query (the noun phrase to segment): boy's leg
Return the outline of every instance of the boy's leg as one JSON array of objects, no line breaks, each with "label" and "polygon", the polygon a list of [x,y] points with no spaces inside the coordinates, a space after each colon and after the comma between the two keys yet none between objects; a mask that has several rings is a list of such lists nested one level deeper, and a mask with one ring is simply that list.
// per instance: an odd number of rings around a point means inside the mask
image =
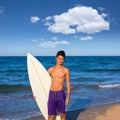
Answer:
[{"label": "boy's leg", "polygon": [[64,114],[62,113],[60,113],[61,120],[66,120],[66,116],[64,112]]},{"label": "boy's leg", "polygon": [[56,106],[55,99],[55,95],[53,91],[50,91],[49,93],[48,106],[48,120],[54,120],[54,116],[56,115]]},{"label": "boy's leg", "polygon": [[57,109],[60,115],[61,119],[62,120],[66,120],[65,109],[65,100],[66,98],[64,90],[60,91],[57,95],[58,100],[57,101]]}]

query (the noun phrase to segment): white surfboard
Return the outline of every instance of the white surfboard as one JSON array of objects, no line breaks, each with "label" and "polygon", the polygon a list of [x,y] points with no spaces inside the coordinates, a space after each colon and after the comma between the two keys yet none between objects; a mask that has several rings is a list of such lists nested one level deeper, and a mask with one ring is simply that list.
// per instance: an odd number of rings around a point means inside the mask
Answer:
[{"label": "white surfboard", "polygon": [[[48,101],[49,90],[51,82],[51,79],[48,73],[41,63],[34,57],[29,53],[27,55],[27,59],[28,71],[29,79],[33,94],[34,97],[40,110],[42,114],[46,120],[48,119],[47,101]],[[57,115],[55,120],[60,120],[60,116],[58,115]]]}]

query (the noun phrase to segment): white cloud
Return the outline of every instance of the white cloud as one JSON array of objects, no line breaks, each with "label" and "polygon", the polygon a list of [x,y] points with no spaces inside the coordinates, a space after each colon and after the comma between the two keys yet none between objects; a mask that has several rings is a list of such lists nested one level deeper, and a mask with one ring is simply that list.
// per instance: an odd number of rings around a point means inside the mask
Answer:
[{"label": "white cloud", "polygon": [[51,19],[52,21],[53,19],[53,17],[52,16],[48,16],[47,18],[46,16],[45,22],[46,20],[45,25],[48,26],[52,25]]},{"label": "white cloud", "polygon": [[104,11],[105,9],[106,8],[100,7],[98,7],[99,10]]},{"label": "white cloud", "polygon": [[108,14],[103,13],[100,15],[104,18],[108,16]]},{"label": "white cloud", "polygon": [[52,24],[50,22],[46,22],[45,24],[46,26],[50,26]]},{"label": "white cloud", "polygon": [[53,19],[51,18],[53,17],[50,16],[46,17],[46,19],[47,21]]},{"label": "white cloud", "polygon": [[80,37],[79,39],[84,41],[88,40],[92,40],[94,38],[91,36],[87,36],[83,37]]},{"label": "white cloud", "polygon": [[54,36],[53,38],[52,36],[52,40],[56,41],[57,39],[58,41],[58,37]]},{"label": "white cloud", "polygon": [[47,41],[43,40],[45,41],[42,40],[40,41],[39,46],[45,48],[54,48],[59,45],[68,45],[70,43],[68,41],[64,40],[58,40],[58,38],[57,37],[53,37],[52,40]]},{"label": "white cloud", "polygon": [[109,30],[109,22],[104,19],[104,18],[108,16],[108,15],[104,13],[100,14],[99,14],[97,10],[92,8],[93,7],[80,6],[76,6],[78,7],[75,7],[71,9],[70,9],[66,12],[62,13],[62,14],[49,17],[46,18],[46,24],[44,25],[48,25],[48,30],[54,33],[71,34],[79,33],[80,32],[89,34],[93,34],[97,32],[99,32],[103,30]]},{"label": "white cloud", "polygon": [[4,12],[4,8],[0,6],[0,14],[3,14]]},{"label": "white cloud", "polygon": [[40,18],[36,16],[33,16],[30,18],[32,23],[37,23],[40,19]]}]

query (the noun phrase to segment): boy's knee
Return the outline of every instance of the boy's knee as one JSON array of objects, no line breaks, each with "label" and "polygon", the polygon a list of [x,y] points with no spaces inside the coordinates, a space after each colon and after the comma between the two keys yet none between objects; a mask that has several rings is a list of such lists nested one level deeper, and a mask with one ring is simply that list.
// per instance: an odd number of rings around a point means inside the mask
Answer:
[{"label": "boy's knee", "polygon": [[66,115],[62,113],[60,113],[61,120],[66,120]]},{"label": "boy's knee", "polygon": [[54,115],[49,115],[48,118],[48,120],[54,120]]}]

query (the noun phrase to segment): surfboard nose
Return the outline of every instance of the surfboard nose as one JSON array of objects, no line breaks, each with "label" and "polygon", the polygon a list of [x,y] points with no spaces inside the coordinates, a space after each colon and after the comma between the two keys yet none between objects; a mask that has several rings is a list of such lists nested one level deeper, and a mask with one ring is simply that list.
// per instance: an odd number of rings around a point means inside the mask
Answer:
[{"label": "surfboard nose", "polygon": [[29,53],[27,53],[28,58],[30,56],[32,55]]}]

